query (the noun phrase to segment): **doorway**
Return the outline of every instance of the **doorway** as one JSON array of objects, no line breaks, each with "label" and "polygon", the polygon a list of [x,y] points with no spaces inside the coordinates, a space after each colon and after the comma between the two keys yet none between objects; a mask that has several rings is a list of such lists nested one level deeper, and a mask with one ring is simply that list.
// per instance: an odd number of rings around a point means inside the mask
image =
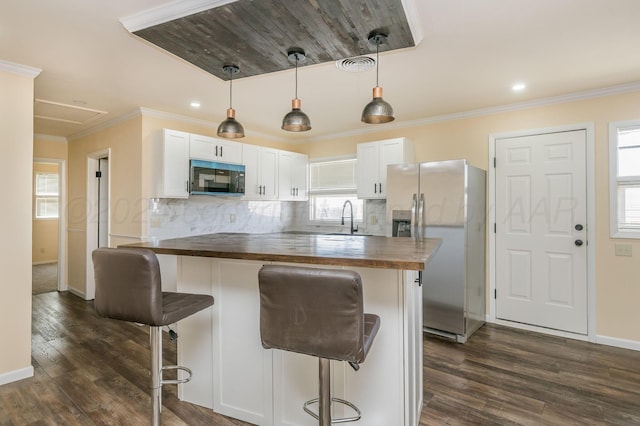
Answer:
[{"label": "doorway", "polygon": [[582,339],[594,339],[594,311],[595,301],[593,259],[595,251],[593,140],[593,125],[579,125],[490,136],[490,157],[494,166],[489,172],[490,220],[494,232],[490,234],[490,320],[507,325]]},{"label": "doorway", "polygon": [[99,247],[108,247],[110,243],[109,238],[110,221],[109,216],[110,182],[110,149],[92,153],[87,156],[87,220],[86,227],[87,231],[86,238],[86,284],[84,297],[87,301],[95,298],[95,283],[92,258],[92,252]]},{"label": "doorway", "polygon": [[67,290],[66,279],[66,235],[65,231],[66,217],[66,180],[66,160],[46,158],[34,158],[33,167],[32,203],[33,207],[32,218],[32,294],[39,294],[54,291],[63,291]]}]

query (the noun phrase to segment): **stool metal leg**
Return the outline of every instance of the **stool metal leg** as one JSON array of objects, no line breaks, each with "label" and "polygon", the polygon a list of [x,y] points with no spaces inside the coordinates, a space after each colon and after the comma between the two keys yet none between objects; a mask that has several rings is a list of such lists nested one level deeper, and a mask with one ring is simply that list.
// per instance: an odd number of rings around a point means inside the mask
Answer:
[{"label": "stool metal leg", "polygon": [[331,367],[330,360],[325,358],[319,358],[319,426],[330,426],[332,422],[331,415]]},{"label": "stool metal leg", "polygon": [[152,399],[152,426],[158,426],[161,424],[162,390],[162,331],[161,327],[150,326],[151,365]]}]

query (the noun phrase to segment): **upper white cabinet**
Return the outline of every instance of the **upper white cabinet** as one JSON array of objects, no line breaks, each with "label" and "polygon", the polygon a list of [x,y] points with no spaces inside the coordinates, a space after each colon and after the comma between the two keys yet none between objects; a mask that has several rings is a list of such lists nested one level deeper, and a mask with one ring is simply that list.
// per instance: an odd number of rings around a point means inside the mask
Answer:
[{"label": "upper white cabinet", "polygon": [[189,133],[164,129],[153,141],[152,152],[151,176],[152,190],[151,196],[157,198],[187,198],[189,194]]},{"label": "upper white cabinet", "polygon": [[242,144],[237,142],[200,135],[190,134],[189,143],[190,158],[211,161],[240,164],[242,163]]},{"label": "upper white cabinet", "polygon": [[357,190],[358,198],[371,199],[382,199],[386,198],[386,180],[387,166],[391,164],[397,164],[413,162],[413,144],[405,138],[396,138],[387,140],[358,144],[357,147]]},{"label": "upper white cabinet", "polygon": [[279,199],[285,201],[304,201],[308,200],[308,155],[285,151],[279,151],[278,156],[278,171]]},{"label": "upper white cabinet", "polygon": [[242,144],[242,157],[245,168],[245,195],[242,199],[249,200],[275,200],[278,196],[278,150],[269,148],[246,144]]}]

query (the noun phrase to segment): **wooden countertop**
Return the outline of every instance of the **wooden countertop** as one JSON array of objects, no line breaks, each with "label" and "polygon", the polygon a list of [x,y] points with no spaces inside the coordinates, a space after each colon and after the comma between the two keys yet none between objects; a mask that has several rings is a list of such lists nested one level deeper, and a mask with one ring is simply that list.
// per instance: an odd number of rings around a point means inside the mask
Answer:
[{"label": "wooden countertop", "polygon": [[134,247],[147,248],[159,254],[255,260],[341,266],[347,266],[407,270],[424,270],[426,264],[440,245],[441,240],[432,238],[422,239],[369,236],[334,235],[287,233],[257,234],[229,233],[211,234],[163,240],[155,242],[144,242],[124,245],[123,247]]}]

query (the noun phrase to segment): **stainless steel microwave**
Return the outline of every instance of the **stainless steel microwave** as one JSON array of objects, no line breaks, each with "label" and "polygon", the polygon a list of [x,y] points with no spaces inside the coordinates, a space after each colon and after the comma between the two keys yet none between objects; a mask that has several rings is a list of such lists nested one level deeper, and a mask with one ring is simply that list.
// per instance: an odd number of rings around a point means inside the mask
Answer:
[{"label": "stainless steel microwave", "polygon": [[196,195],[201,194],[212,195],[241,196],[245,194],[245,165],[223,163],[198,160],[190,160],[190,193]]}]

